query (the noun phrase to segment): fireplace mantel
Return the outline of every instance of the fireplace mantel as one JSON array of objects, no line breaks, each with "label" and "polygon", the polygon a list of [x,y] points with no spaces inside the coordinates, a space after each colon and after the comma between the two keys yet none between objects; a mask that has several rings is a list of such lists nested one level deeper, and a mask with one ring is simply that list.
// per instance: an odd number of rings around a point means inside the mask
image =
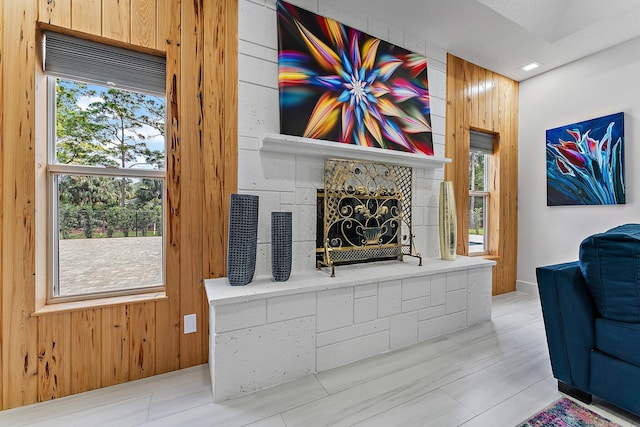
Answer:
[{"label": "fireplace mantel", "polygon": [[267,133],[262,136],[259,147],[261,151],[315,157],[331,157],[382,162],[391,164],[428,169],[438,169],[443,168],[445,164],[452,161],[448,158],[431,156],[370,147],[363,147],[354,145],[337,143],[337,142],[271,133]]}]

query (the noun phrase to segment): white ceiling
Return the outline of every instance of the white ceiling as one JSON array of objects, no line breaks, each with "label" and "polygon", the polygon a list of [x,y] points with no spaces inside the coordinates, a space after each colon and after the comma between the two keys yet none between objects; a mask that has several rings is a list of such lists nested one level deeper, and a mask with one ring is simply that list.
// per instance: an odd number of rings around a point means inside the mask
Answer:
[{"label": "white ceiling", "polygon": [[[342,0],[356,10],[366,11],[366,15],[413,33],[431,44],[438,46],[459,57],[518,81],[523,80],[631,39],[640,36],[640,0]],[[518,68],[533,61],[539,62],[543,65],[529,73]]]}]

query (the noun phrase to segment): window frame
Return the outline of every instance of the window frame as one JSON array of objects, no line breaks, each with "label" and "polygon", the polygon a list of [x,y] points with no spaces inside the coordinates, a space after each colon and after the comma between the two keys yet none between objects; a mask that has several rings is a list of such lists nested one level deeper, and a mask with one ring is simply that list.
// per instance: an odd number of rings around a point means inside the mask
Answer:
[{"label": "window frame", "polygon": [[[112,297],[158,293],[166,291],[166,241],[167,219],[166,207],[167,203],[167,169],[154,169],[110,167],[102,166],[72,165],[56,163],[56,87],[58,78],[83,83],[81,79],[45,72],[47,98],[46,102],[47,132],[47,156],[46,174],[47,220],[46,224],[47,232],[47,258],[46,303],[50,304],[80,301],[88,301]],[[162,282],[155,286],[148,286],[122,290],[114,290],[64,296],[55,295],[59,287],[59,239],[58,196],[57,181],[56,177],[62,175],[101,176],[118,178],[127,177],[132,178],[161,180],[163,185],[162,200],[162,267]],[[154,93],[140,90],[136,92],[157,96],[166,97],[165,93]],[[167,142],[165,136],[164,141],[165,156],[167,152]],[[121,90],[133,91],[128,88]]]},{"label": "window frame", "polygon": [[[469,198],[474,197],[483,197],[483,213],[482,217],[483,223],[483,246],[482,251],[471,252],[470,247],[470,232],[467,236],[467,248],[469,256],[484,256],[489,255],[488,229],[489,223],[489,206],[491,195],[491,193],[488,188],[489,186],[489,182],[491,163],[491,154],[478,150],[470,149],[468,154],[476,153],[483,156],[484,166],[484,174],[483,181],[485,190],[481,191],[477,190],[469,190],[468,194]],[[472,187],[471,182],[468,187]]]}]

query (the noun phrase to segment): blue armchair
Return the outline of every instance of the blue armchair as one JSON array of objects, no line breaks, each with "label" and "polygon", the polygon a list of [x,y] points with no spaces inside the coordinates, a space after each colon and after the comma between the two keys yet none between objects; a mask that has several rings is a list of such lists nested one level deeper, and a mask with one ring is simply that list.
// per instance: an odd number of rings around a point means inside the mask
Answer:
[{"label": "blue armchair", "polygon": [[558,381],[559,390],[587,403],[591,402],[592,394],[640,416],[640,224],[627,224],[589,237],[581,243],[579,261],[536,268],[536,272],[553,374]]}]

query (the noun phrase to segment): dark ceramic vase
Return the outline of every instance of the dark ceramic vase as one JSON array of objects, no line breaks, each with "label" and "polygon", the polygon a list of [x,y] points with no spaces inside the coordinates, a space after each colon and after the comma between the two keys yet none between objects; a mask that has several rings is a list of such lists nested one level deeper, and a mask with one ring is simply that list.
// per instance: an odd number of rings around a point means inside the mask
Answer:
[{"label": "dark ceramic vase", "polygon": [[274,280],[280,282],[288,280],[291,272],[292,258],[292,212],[272,212],[271,221],[272,260],[272,275]]},{"label": "dark ceramic vase", "polygon": [[235,286],[245,285],[251,282],[255,273],[257,244],[258,212],[259,197],[254,195],[238,194],[231,194],[229,214],[228,244],[227,259],[227,274],[230,285]]}]

